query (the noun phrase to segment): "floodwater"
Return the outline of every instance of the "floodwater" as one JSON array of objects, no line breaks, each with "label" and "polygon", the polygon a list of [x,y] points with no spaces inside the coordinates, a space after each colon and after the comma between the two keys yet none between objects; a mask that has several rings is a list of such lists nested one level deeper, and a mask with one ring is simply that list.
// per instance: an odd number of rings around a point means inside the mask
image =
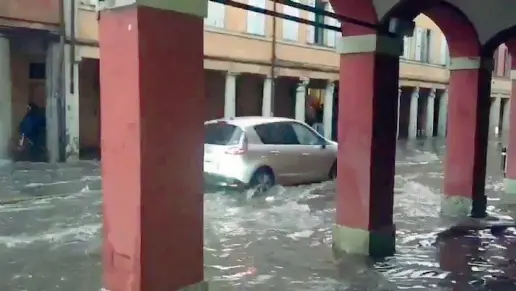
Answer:
[{"label": "floodwater", "polygon": [[[205,274],[211,285],[211,291],[232,290],[276,290],[280,291],[333,290],[379,291],[384,290],[511,290],[516,288],[516,229],[509,228],[505,233],[487,231],[437,240],[436,234],[455,221],[439,217],[439,208],[441,196],[444,145],[438,140],[399,143],[397,158],[395,217],[397,228],[397,255],[377,262],[354,257],[344,258],[338,262],[334,259],[331,249],[331,227],[335,215],[334,200],[335,185],[331,182],[289,188],[277,187],[273,196],[244,200],[234,194],[206,193],[205,198]],[[0,166],[0,198],[54,194],[58,196],[0,206],[0,291],[96,291],[101,289],[100,239],[101,227],[101,200],[99,167],[97,162],[82,162],[70,165],[22,164]],[[492,142],[490,146],[487,185],[490,215],[505,220],[512,220],[513,211],[502,203],[502,179],[497,142]]]}]

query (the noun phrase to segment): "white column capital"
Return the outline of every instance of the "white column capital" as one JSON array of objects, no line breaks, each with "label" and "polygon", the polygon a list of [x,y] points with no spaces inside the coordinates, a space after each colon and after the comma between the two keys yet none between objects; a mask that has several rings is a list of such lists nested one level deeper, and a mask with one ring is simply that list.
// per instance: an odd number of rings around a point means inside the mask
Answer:
[{"label": "white column capital", "polygon": [[415,87],[413,90],[413,91],[411,95],[412,98],[419,98],[420,89],[419,87]]},{"label": "white column capital", "polygon": [[335,87],[336,86],[336,82],[339,80],[328,80],[327,86],[331,86]]},{"label": "white column capital", "polygon": [[512,69],[510,73],[510,79],[512,80],[516,80],[516,69]]},{"label": "white column capital", "polygon": [[231,76],[235,77],[241,74],[240,72],[228,71],[226,73],[227,76]]},{"label": "white column capital", "polygon": [[301,78],[300,78],[298,83],[298,87],[305,87],[309,84],[310,80],[311,79],[303,77]]},{"label": "white column capital", "polygon": [[494,62],[492,58],[470,57],[459,57],[455,58],[451,58],[449,68],[451,71],[458,70],[464,70],[485,69],[491,71],[494,69]]},{"label": "white column capital", "polygon": [[430,98],[435,98],[436,96],[436,90],[437,92],[436,88],[431,88],[428,96]]},{"label": "white column capital", "polygon": [[400,38],[396,38],[388,36],[372,34],[367,35],[363,35],[343,37],[338,38],[336,44],[336,51],[341,54],[354,54],[375,52],[380,54],[400,57],[403,53],[403,40]]}]

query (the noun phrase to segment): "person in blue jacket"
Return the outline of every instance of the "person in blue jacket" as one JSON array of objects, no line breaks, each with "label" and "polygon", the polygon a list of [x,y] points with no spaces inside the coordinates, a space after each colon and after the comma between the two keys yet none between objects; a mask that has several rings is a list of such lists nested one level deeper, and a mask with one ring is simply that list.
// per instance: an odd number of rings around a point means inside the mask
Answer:
[{"label": "person in blue jacket", "polygon": [[29,156],[29,160],[34,161],[38,161],[42,159],[44,154],[46,151],[46,118],[44,109],[31,102],[27,106],[27,112],[26,114],[20,123],[19,128],[20,137],[21,135],[19,146],[22,148],[26,149]]}]

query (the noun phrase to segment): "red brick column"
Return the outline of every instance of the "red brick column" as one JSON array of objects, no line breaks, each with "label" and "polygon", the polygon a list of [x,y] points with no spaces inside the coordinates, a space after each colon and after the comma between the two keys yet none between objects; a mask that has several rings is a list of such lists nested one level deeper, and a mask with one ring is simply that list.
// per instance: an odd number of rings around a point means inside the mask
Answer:
[{"label": "red brick column", "polygon": [[399,57],[402,51],[402,40],[372,34],[344,37],[338,42],[337,51],[341,53],[340,68],[338,138],[339,146],[336,208],[337,214],[334,235],[334,247],[340,252],[369,255],[388,255],[394,253],[393,196],[397,123],[399,67]]},{"label": "red brick column", "polygon": [[516,113],[516,93],[516,38],[512,38],[506,43],[511,55],[511,84],[512,82],[511,99],[504,106],[510,106],[509,111],[509,136],[507,145],[507,170],[504,183],[505,192],[508,194],[506,201],[512,204],[516,202],[516,124]]},{"label": "red brick column", "polygon": [[[510,99],[504,106],[510,106],[509,111],[509,116],[508,141],[506,145],[507,149],[506,172],[506,176],[504,182],[504,189],[507,194],[506,197],[506,201],[510,204],[516,203],[516,126],[511,126],[516,123],[516,101],[514,101],[516,94],[516,38],[510,37],[505,43],[510,54],[511,72],[510,77],[512,85]],[[503,128],[503,132],[508,129]]]},{"label": "red brick column", "polygon": [[206,0],[155,1],[153,8],[136,3],[123,7],[118,7],[102,12],[100,22],[100,52],[102,143],[102,164],[104,209],[104,246],[103,251],[104,287],[111,291],[146,291],[169,290],[203,290],[203,213],[203,122],[205,115],[203,56],[203,15],[206,10]]},{"label": "red brick column", "polygon": [[[516,202],[516,124],[516,103],[516,55],[512,60],[511,80],[512,84],[511,97],[509,102],[504,106],[510,106],[509,113],[509,125],[507,151],[507,168],[506,177],[504,183],[505,192],[508,194],[507,201],[511,203]],[[513,44],[511,47],[512,48],[516,47]]]},{"label": "red brick column", "polygon": [[482,60],[478,58],[464,58],[452,58],[450,65],[450,74],[448,110],[447,149],[444,174],[444,189],[445,197],[442,204],[442,213],[456,215],[466,215],[471,214],[476,217],[485,217],[487,199],[485,193],[486,162],[489,126],[489,109],[491,81],[492,60]]}]

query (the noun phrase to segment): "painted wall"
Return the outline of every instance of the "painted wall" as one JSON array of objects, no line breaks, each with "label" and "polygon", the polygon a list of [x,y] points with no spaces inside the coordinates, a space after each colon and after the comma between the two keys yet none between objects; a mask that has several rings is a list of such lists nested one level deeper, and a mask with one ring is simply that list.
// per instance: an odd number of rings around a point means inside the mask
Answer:
[{"label": "painted wall", "polygon": [[48,29],[52,27],[57,28],[60,21],[60,6],[61,0],[2,0],[0,3],[0,24],[4,26],[27,27],[35,29]]},{"label": "painted wall", "polygon": [[[206,26],[205,33],[205,69],[258,74],[268,75],[271,56],[272,24],[272,17],[266,15],[265,36],[258,36],[247,33],[247,11],[227,6],[225,6],[224,29]],[[277,57],[280,64],[277,72],[277,76],[296,77],[306,77],[316,79],[336,79],[338,75],[339,56],[335,53],[333,48],[307,44],[307,25],[299,24],[298,42],[282,41],[283,22],[279,19],[277,26],[278,43],[277,48]],[[430,44],[430,61],[434,64],[429,64],[401,60],[400,76],[407,86],[427,86],[431,83],[446,84],[449,77],[449,71],[440,63],[441,57],[441,38],[436,38]],[[98,40],[98,25],[95,12],[82,9],[79,16],[79,38],[87,40]],[[426,15],[420,15],[415,19],[417,26],[440,32],[439,28]],[[493,91],[500,91],[508,95],[509,79],[502,78],[493,82]],[[98,49],[84,48],[89,57],[98,57]],[[300,17],[308,18],[307,12],[301,10]],[[266,0],[267,8],[272,9],[272,2]],[[278,5],[281,12],[283,5]]]}]

